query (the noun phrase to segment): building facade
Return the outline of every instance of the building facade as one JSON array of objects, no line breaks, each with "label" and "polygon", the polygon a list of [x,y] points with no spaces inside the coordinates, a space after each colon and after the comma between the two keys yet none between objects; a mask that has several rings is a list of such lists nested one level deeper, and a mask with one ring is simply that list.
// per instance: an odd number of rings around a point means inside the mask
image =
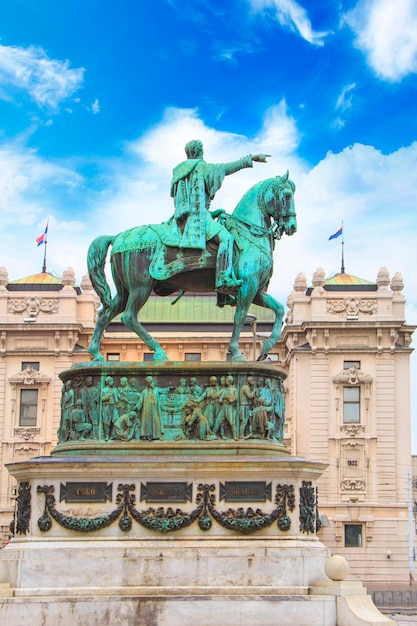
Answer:
[{"label": "building facade", "polygon": [[[289,310],[281,339],[268,357],[287,374],[285,443],[292,454],[328,463],[328,467],[319,482],[319,504],[324,524],[319,534],[324,543],[335,553],[344,554],[350,562],[352,574],[375,586],[408,582],[410,573],[409,491],[407,480],[411,466],[409,364],[413,327],[406,324],[404,316],[405,301],[401,276],[390,277],[384,268],[374,284],[343,273],[326,280],[322,269],[315,272],[311,288],[302,274],[298,276],[288,300]],[[79,288],[69,268],[60,280],[45,272],[10,283],[4,268],[0,272],[0,439],[0,519],[2,544],[7,543],[14,506],[14,485],[4,464],[49,453],[56,443],[60,417],[61,383],[58,374],[75,363],[90,360],[87,349],[95,323],[98,303],[88,278],[84,277]],[[215,294],[186,294],[181,298],[152,296],[141,312],[141,321],[158,340],[172,360],[226,361],[234,311],[231,307],[217,308]],[[109,327],[102,342],[102,352],[108,361],[145,361],[153,359],[146,346],[116,319]],[[258,353],[262,336],[269,333],[273,320],[271,311],[253,306],[241,337],[241,348],[249,361]]]},{"label": "building facade", "polygon": [[388,270],[381,268],[375,284],[343,273],[326,280],[324,271],[320,269],[314,274],[312,287],[308,288],[304,275],[298,275],[288,301],[289,311],[282,338],[288,371],[287,388],[287,416],[292,453],[328,463],[328,468],[319,482],[319,500],[321,513],[326,515],[328,522],[319,533],[323,541],[335,553],[342,554],[348,559],[353,573],[375,588],[397,582],[408,583],[413,565],[409,513],[411,456],[409,359],[412,334],[415,328],[406,324],[402,276],[396,273],[390,281]]}]

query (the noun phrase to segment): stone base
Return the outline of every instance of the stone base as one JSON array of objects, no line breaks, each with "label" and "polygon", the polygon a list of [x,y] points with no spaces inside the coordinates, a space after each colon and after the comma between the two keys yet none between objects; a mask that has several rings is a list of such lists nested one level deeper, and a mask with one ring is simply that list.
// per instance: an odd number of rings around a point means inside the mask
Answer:
[{"label": "stone base", "polygon": [[73,624],[79,626],[113,626],[117,624],[123,626],[194,626],[198,624],[202,626],[218,626],[220,621],[230,626],[292,626],[296,623],[307,626],[336,626],[336,615],[334,599],[303,596],[267,596],[215,596],[205,595],[181,596],[169,598],[159,596],[131,597],[112,596],[104,598],[95,596],[82,598],[70,595],[65,598],[49,597],[38,599],[17,598],[3,605],[0,598],[0,616],[2,623],[12,626],[34,625],[39,626],[66,626]]},{"label": "stone base", "polygon": [[[53,456],[8,465],[8,470],[18,481],[18,503],[15,523],[16,537],[0,553],[0,623],[10,626],[126,625],[133,626],[217,626],[220,620],[229,626],[295,626],[332,626],[348,624],[383,624],[379,621],[338,621],[339,583],[313,584],[324,577],[328,552],[316,535],[318,516],[315,482],[326,466],[305,459],[274,454],[238,454],[240,443],[236,443],[224,454],[161,455],[153,454],[129,456]],[[340,614],[358,616],[358,609],[345,598]]]},{"label": "stone base", "polygon": [[135,595],[171,596],[218,595],[306,595],[310,584],[319,576],[323,576],[323,565],[329,552],[318,540],[303,542],[290,539],[286,541],[264,537],[249,539],[241,538],[225,539],[158,539],[121,541],[89,539],[68,541],[59,540],[32,542],[13,542],[0,552],[0,569],[2,579],[13,587],[15,596],[52,595]]},{"label": "stone base", "polygon": [[371,596],[367,595],[366,590],[361,582],[356,580],[351,581],[345,580],[336,581],[330,580],[322,580],[317,582],[310,588],[310,594],[317,596],[324,596],[333,595],[336,599],[337,626],[364,626],[368,625],[377,626],[386,626],[390,624],[394,625],[396,623],[381,613],[373,603]]}]

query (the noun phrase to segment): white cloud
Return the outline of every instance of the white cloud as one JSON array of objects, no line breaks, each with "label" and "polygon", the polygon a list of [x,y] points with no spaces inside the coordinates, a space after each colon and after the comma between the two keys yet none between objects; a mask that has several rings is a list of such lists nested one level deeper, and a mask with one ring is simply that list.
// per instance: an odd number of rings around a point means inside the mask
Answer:
[{"label": "white cloud", "polygon": [[280,154],[283,155],[292,153],[297,147],[300,139],[295,120],[289,113],[285,100],[282,100],[279,104],[271,107],[265,113],[263,126],[256,139],[256,143],[264,150],[271,148]]},{"label": "white cloud", "polygon": [[352,107],[352,100],[353,96],[352,92],[356,86],[355,82],[351,84],[347,85],[343,88],[341,93],[338,98],[336,104],[336,109],[344,111]]},{"label": "white cloud", "polygon": [[91,107],[91,111],[92,109],[93,114],[98,114],[100,111],[100,104],[98,99],[96,98],[92,104]]},{"label": "white cloud", "polygon": [[109,230],[117,211],[120,230],[136,224],[155,223],[168,219],[174,210],[170,193],[170,184],[173,166],[185,159],[184,145],[191,139],[201,139],[204,145],[205,159],[210,162],[233,161],[249,153],[261,152],[273,155],[267,164],[255,163],[253,168],[245,170],[227,178],[213,202],[213,208],[222,207],[231,212],[242,195],[242,186],[246,190],[260,178],[284,173],[289,162],[300,162],[293,155],[299,141],[298,133],[294,119],[288,113],[286,103],[282,102],[266,111],[260,131],[252,137],[217,130],[206,125],[201,119],[196,109],[167,109],[161,122],[137,140],[125,145],[126,159],[122,167],[119,163],[113,163],[114,188],[105,199],[100,211],[100,227]]},{"label": "white cloud", "polygon": [[81,180],[76,173],[61,165],[57,165],[40,158],[36,151],[28,149],[17,143],[15,144],[3,145],[0,149],[0,210],[2,217],[0,228],[2,235],[8,231],[17,237],[16,244],[12,250],[16,251],[19,247],[19,226],[34,224],[41,216],[43,222],[45,213],[54,209],[56,204],[54,188],[59,187],[62,194],[62,188],[69,188],[73,185],[80,186]]},{"label": "white cloud", "polygon": [[268,9],[272,9],[278,22],[284,27],[286,27],[292,31],[297,33],[306,41],[314,45],[320,46],[324,45],[324,38],[330,33],[326,32],[315,32],[312,27],[311,22],[305,9],[293,0],[248,0],[251,7],[254,12],[262,12]]},{"label": "white cloud", "polygon": [[374,281],[379,268],[386,265],[392,273],[399,271],[404,275],[406,294],[411,301],[416,300],[417,278],[413,269],[415,262],[410,260],[410,252],[413,248],[414,234],[417,230],[417,219],[414,208],[417,203],[417,143],[386,156],[371,146],[356,144],[337,154],[330,153],[310,171],[305,173],[299,182],[296,199],[299,211],[300,229],[294,245],[302,248],[301,254],[305,262],[304,272],[311,278],[314,268],[323,265],[328,275],[333,271],[340,271],[340,261],[341,247],[337,241],[328,242],[328,238],[344,220],[346,272]]},{"label": "white cloud", "polygon": [[398,81],[411,73],[417,72],[417,3],[413,0],[403,0],[396,2],[389,0],[360,0],[354,10],[345,16],[346,21],[356,35],[356,46],[364,53],[371,68],[380,78],[390,81]]},{"label": "white cloud", "polygon": [[170,173],[174,165],[185,157],[184,148],[186,142],[194,138],[198,138],[202,140],[205,147],[205,155],[208,160],[230,160],[239,156],[239,152],[245,153],[249,149],[256,150],[274,147],[276,152],[289,154],[297,147],[299,139],[295,121],[289,113],[285,100],[276,105],[266,111],[261,129],[255,137],[251,138],[241,135],[224,131],[219,131],[209,127],[201,120],[197,109],[187,109],[167,108],[161,123],[152,128],[140,138],[127,146],[128,150],[138,155],[152,166]]},{"label": "white cloud", "polygon": [[224,61],[236,63],[236,57],[241,54],[251,54],[260,49],[260,42],[256,37],[247,35],[238,40],[232,41],[229,40],[225,43],[222,41],[215,42],[214,46],[216,50],[214,57],[217,61]]},{"label": "white cloud", "polygon": [[10,90],[24,91],[40,107],[48,106],[54,109],[63,101],[79,89],[83,81],[84,68],[70,69],[68,61],[50,59],[42,48],[32,46],[25,48],[14,46],[5,46],[0,44],[0,80],[8,97],[10,97]]}]

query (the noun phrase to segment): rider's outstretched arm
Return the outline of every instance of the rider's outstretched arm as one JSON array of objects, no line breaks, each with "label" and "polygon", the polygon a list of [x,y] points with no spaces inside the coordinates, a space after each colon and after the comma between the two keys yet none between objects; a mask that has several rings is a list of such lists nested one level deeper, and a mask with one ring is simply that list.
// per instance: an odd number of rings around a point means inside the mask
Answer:
[{"label": "rider's outstretched arm", "polygon": [[249,155],[242,158],[236,161],[224,164],[225,168],[225,174],[229,175],[238,171],[245,168],[252,167],[254,162],[266,162],[266,159],[271,155],[259,154],[254,155]]}]

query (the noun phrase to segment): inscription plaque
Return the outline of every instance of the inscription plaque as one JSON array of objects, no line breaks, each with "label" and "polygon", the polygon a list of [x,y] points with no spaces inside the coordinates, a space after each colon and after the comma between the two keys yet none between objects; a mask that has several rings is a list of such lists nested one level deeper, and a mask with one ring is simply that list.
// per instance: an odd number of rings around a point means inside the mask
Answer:
[{"label": "inscription plaque", "polygon": [[260,481],[235,481],[233,482],[220,483],[220,495],[219,499],[228,502],[264,502],[267,500],[271,500],[272,487],[272,483],[267,484],[266,482]]},{"label": "inscription plaque", "polygon": [[108,501],[112,501],[112,483],[108,484],[104,482],[68,482],[64,484],[60,483],[60,501],[65,500],[65,502],[98,502],[102,503]]},{"label": "inscription plaque", "polygon": [[141,483],[140,500],[148,502],[163,502],[167,503],[192,501],[192,484],[188,484],[185,482],[154,482],[145,484]]}]

